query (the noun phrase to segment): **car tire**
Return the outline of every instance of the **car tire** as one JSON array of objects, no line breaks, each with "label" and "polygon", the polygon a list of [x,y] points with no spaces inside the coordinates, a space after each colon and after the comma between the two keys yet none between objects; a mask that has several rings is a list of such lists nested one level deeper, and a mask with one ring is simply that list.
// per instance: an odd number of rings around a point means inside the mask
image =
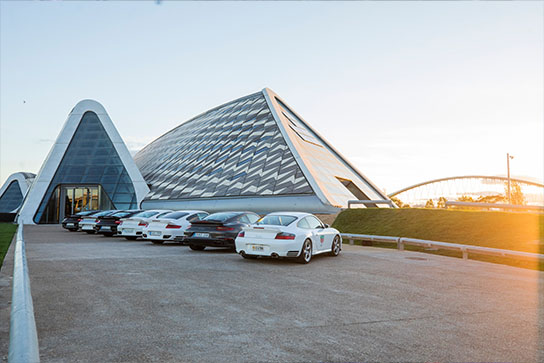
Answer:
[{"label": "car tire", "polygon": [[337,234],[334,238],[332,243],[330,255],[334,256],[338,256],[341,250],[340,243],[340,238]]},{"label": "car tire", "polygon": [[243,253],[242,256],[243,258],[248,259],[257,259],[258,257],[259,256],[253,255],[249,255],[245,253]]},{"label": "car tire", "polygon": [[304,264],[306,264],[310,262],[312,258],[312,243],[310,239],[306,239],[303,244],[302,247],[301,252],[299,257],[297,257],[297,262]]},{"label": "car tire", "polygon": [[135,236],[125,236],[125,239],[130,240],[135,240],[138,238]]},{"label": "car tire", "polygon": [[76,229],[67,229],[71,232],[75,232],[78,230]]},{"label": "car tire", "polygon": [[199,245],[190,244],[189,246],[191,250],[197,251],[201,251],[205,249],[205,246]]},{"label": "car tire", "polygon": [[95,234],[95,231],[84,231],[88,234]]},{"label": "car tire", "polygon": [[161,241],[157,240],[152,240],[151,242],[154,244],[158,245],[162,245],[164,241],[160,240]]}]

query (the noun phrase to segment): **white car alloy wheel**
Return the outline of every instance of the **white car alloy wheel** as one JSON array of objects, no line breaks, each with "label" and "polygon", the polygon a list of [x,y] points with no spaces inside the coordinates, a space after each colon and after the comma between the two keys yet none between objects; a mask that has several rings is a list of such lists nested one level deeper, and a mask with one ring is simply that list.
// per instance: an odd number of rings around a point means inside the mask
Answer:
[{"label": "white car alloy wheel", "polygon": [[300,256],[299,255],[298,261],[301,263],[306,264],[310,262],[312,257],[312,244],[310,240],[306,239],[303,244]]},{"label": "white car alloy wheel", "polygon": [[340,252],[340,240],[339,236],[335,236],[332,244],[331,253],[332,256],[338,256]]}]

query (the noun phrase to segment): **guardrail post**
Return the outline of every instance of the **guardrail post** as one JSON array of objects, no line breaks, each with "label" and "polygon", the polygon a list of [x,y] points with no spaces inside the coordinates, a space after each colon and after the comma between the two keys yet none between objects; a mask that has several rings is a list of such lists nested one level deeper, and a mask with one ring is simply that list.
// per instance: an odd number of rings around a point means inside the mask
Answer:
[{"label": "guardrail post", "polygon": [[544,254],[532,253],[519,251],[505,250],[493,248],[445,242],[433,241],[401,237],[352,234],[342,234],[342,237],[350,240],[350,242],[355,239],[365,241],[371,240],[370,245],[372,245],[372,241],[396,243],[399,251],[405,251],[405,245],[409,245],[435,249],[436,250],[446,249],[447,250],[454,250],[457,252],[461,251],[463,260],[467,260],[469,253],[488,255],[529,259],[544,262]]},{"label": "guardrail post", "polygon": [[18,362],[30,363],[39,362],[39,349],[30,285],[23,232],[23,225],[19,224],[16,240],[14,256],[12,299],[10,322],[10,335],[8,359],[8,363],[20,363]]}]

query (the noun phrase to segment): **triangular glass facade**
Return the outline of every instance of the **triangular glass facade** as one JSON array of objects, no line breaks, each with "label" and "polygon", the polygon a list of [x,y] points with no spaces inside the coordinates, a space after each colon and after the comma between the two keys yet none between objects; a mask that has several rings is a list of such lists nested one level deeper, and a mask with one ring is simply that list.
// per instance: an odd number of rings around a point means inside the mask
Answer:
[{"label": "triangular glass facade", "polygon": [[17,181],[13,180],[9,185],[5,191],[0,197],[0,213],[9,213],[17,209],[21,204],[23,200],[23,195]]},{"label": "triangular glass facade", "polygon": [[[319,135],[311,129],[308,125],[277,97],[273,96],[277,104],[276,108],[278,115],[283,121],[287,133],[293,145],[302,159],[305,166],[329,202],[333,205],[346,207],[349,200],[382,200],[387,198],[381,192],[356,170],[341,156]],[[377,205],[369,204],[368,206],[377,207]]]},{"label": "triangular glass facade", "polygon": [[314,193],[283,137],[262,93],[259,92],[228,103],[206,112],[186,122],[162,136],[141,150],[134,158],[144,178],[152,188],[145,200],[265,196],[310,195]]},{"label": "triangular glass facade", "polygon": [[50,199],[55,197],[54,192],[58,185],[99,185],[116,209],[129,209],[137,207],[136,196],[132,182],[113,144],[98,117],[94,112],[89,111],[84,113],[80,122],[60,163],[40,205],[34,217],[35,223],[47,223],[44,213]]}]

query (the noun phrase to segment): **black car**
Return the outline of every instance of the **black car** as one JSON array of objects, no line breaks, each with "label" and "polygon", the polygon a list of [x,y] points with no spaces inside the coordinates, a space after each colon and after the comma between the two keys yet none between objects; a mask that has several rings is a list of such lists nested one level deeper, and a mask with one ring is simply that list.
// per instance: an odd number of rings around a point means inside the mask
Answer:
[{"label": "black car", "polygon": [[84,211],[65,217],[61,223],[63,228],[64,228],[72,232],[78,231],[79,227],[79,223],[82,219],[82,217],[89,216],[90,216],[99,212],[101,212],[98,210],[94,210],[90,211]]},{"label": "black car", "polygon": [[235,239],[242,228],[255,223],[261,217],[253,212],[222,212],[212,214],[199,221],[194,221],[185,232],[185,238],[182,242],[193,250],[204,250],[206,246],[215,247],[224,247],[235,248]]},{"label": "black car", "polygon": [[112,236],[117,234],[117,230],[118,226],[121,222],[121,218],[128,218],[137,213],[141,212],[143,210],[125,210],[123,211],[119,211],[115,213],[98,217],[98,221],[94,227],[96,233],[102,234],[106,236]]}]

